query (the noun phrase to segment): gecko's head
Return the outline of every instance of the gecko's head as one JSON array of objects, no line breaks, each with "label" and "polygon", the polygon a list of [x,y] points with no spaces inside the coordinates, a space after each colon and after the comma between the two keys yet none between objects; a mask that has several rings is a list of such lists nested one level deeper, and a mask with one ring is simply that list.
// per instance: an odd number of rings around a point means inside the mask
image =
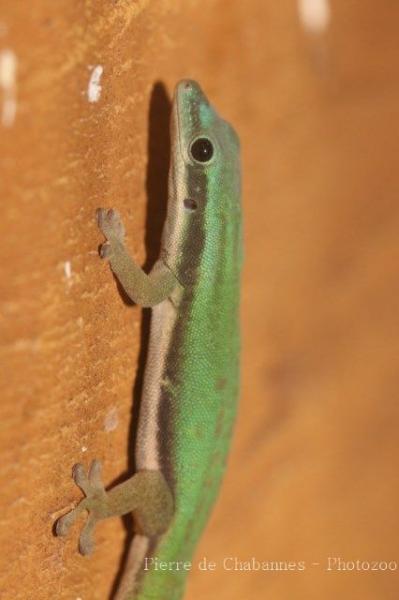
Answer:
[{"label": "gecko's head", "polygon": [[180,167],[185,167],[186,173],[195,179],[196,174],[218,172],[221,177],[225,166],[230,173],[235,168],[239,153],[239,140],[234,130],[229,123],[221,119],[206,97],[198,83],[192,80],[182,80],[176,86],[172,119],[172,137],[175,142],[174,149],[176,162],[182,163]]},{"label": "gecko's head", "polygon": [[239,220],[240,206],[239,202],[240,192],[239,140],[232,126],[219,116],[197,83],[191,80],[182,80],[176,85],[171,118],[171,132],[172,144],[170,178],[168,219],[166,225],[166,235],[175,255],[185,253],[185,262],[188,262],[188,251],[194,256],[202,252],[208,241],[212,243],[211,238],[224,236],[224,229]]},{"label": "gecko's head", "polygon": [[231,125],[220,117],[208,100],[198,83],[192,80],[182,80],[176,86],[171,119],[172,152],[171,171],[171,195],[176,201],[175,209],[180,211],[182,204],[186,211],[213,214],[222,214],[227,218],[237,210],[237,190],[240,186],[240,169],[239,160],[240,148],[238,136]]}]

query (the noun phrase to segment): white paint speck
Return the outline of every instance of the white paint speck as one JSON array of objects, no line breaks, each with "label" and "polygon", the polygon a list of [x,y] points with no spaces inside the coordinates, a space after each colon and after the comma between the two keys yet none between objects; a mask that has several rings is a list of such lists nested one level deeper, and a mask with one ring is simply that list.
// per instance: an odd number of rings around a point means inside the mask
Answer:
[{"label": "white paint speck", "polygon": [[82,446],[81,448],[81,452],[83,453],[87,451],[89,449],[85,446]]},{"label": "white paint speck", "polygon": [[113,407],[108,413],[105,418],[104,421],[104,429],[106,432],[110,432],[116,429],[119,423],[119,420],[116,407]]},{"label": "white paint speck", "polygon": [[92,103],[99,101],[102,91],[102,87],[100,83],[103,72],[103,65],[98,65],[93,68],[89,81],[87,92],[88,101]]},{"label": "white paint speck", "polygon": [[67,279],[70,279],[72,276],[72,268],[71,263],[70,261],[66,261],[65,263],[64,261],[64,274]]},{"label": "white paint speck", "polygon": [[17,64],[17,59],[15,53],[9,49],[0,50],[0,88],[2,92],[1,105],[1,122],[4,127],[11,127],[15,121],[17,106],[16,78]]},{"label": "white paint speck", "polygon": [[331,18],[331,9],[329,0],[298,0],[298,6],[299,16],[304,28],[313,33],[323,33],[328,28]]}]

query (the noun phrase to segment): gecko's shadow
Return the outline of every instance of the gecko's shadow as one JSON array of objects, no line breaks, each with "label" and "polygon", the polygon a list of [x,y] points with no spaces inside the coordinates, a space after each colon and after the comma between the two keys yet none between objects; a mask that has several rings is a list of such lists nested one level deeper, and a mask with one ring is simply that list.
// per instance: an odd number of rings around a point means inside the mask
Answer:
[{"label": "gecko's shadow", "polygon": [[[169,124],[171,109],[171,104],[164,85],[160,82],[155,82],[151,96],[149,115],[148,160],[146,181],[147,199],[147,211],[145,229],[146,260],[143,269],[148,272],[159,256],[162,228],[165,220],[168,196],[167,188],[170,157],[170,143]],[[115,480],[110,487],[125,480],[133,475],[135,469],[134,452],[137,434],[137,428],[139,409],[143,385],[144,371],[148,348],[150,325],[150,309],[143,309],[140,339],[140,349],[137,373],[132,392],[133,399],[132,406],[132,413],[127,451],[129,459],[128,470]],[[129,549],[134,535],[132,515],[126,515],[123,519],[126,532],[125,544],[119,567],[110,596],[110,600],[114,600],[127,562]],[[122,289],[119,285],[119,290],[124,302],[132,304]]]}]

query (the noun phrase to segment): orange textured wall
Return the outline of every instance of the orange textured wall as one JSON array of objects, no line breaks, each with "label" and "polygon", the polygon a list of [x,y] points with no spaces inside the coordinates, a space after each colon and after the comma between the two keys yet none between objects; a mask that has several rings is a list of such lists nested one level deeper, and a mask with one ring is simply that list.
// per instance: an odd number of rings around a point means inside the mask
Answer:
[{"label": "orange textured wall", "polygon": [[[399,265],[398,77],[397,29],[399,4],[385,0],[347,0],[343,1],[199,0],[36,0],[27,7],[13,0],[3,0],[0,12],[0,133],[2,274],[0,284],[1,453],[0,596],[3,600],[48,599],[110,599],[123,558],[127,529],[117,518],[101,524],[96,531],[97,552],[89,559],[76,554],[78,526],[62,541],[51,534],[55,518],[81,497],[70,477],[72,464],[102,458],[107,485],[130,473],[129,436],[132,426],[132,390],[141,378],[149,316],[123,303],[109,271],[96,254],[101,239],[93,215],[98,206],[114,206],[123,213],[133,256],[149,267],[156,258],[166,201],[169,96],[178,78],[196,78],[223,115],[235,125],[242,138],[246,245],[242,311],[243,351],[242,399],[229,468],[220,498],[196,554],[195,564],[204,556],[218,564],[214,573],[193,569],[188,584],[186,600],[209,597],[224,600],[397,599],[398,571],[348,572],[326,570],[328,557],[366,561],[398,561],[398,445]],[[307,569],[281,572],[228,570],[224,558],[304,562]],[[100,88],[92,83],[96,73]]]}]

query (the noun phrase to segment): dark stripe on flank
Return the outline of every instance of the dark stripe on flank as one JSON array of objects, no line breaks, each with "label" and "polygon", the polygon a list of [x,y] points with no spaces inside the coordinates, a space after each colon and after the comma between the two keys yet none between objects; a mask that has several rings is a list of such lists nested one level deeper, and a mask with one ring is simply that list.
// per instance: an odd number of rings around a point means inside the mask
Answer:
[{"label": "dark stripe on flank", "polygon": [[166,358],[161,379],[160,400],[158,418],[158,440],[159,458],[161,469],[172,489],[175,490],[176,476],[173,467],[175,450],[172,444],[175,438],[174,425],[176,420],[174,412],[178,409],[178,403],[182,400],[173,396],[180,387],[181,366],[183,362],[184,339],[187,329],[186,325],[196,292],[197,283],[201,276],[200,270],[205,243],[205,204],[207,197],[207,176],[205,171],[188,165],[187,170],[186,193],[181,199],[182,206],[177,210],[185,210],[183,206],[184,196],[194,199],[198,208],[194,211],[190,211],[190,224],[184,233],[184,238],[181,249],[181,260],[177,267],[177,277],[184,286],[184,290]]},{"label": "dark stripe on flank", "polygon": [[[151,570],[151,562],[149,559],[146,564],[146,559],[155,558],[159,542],[159,537],[158,536],[148,538],[148,547],[146,551],[145,556],[142,557],[142,561],[139,567],[134,583],[134,588],[128,591],[130,594],[134,593],[134,598],[140,592],[145,576],[148,575],[148,571]],[[147,563],[147,569],[145,569]]]}]

